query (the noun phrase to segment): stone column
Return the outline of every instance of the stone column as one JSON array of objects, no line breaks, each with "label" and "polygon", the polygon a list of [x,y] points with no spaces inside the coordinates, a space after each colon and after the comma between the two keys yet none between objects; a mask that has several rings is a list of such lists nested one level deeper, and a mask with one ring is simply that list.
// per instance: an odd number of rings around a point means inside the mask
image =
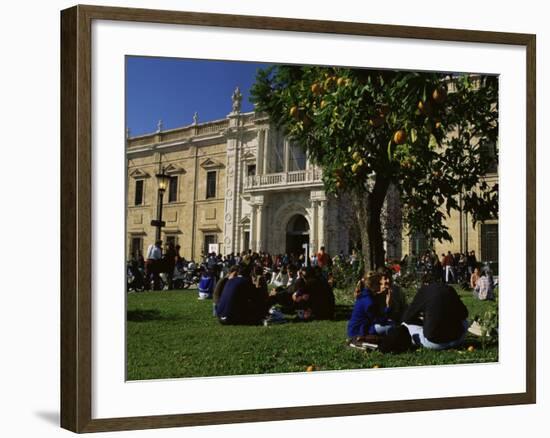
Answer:
[{"label": "stone column", "polygon": [[263,136],[262,134],[263,148],[262,174],[266,174],[269,173],[269,165],[271,154],[271,148],[269,140],[270,140],[270,131],[271,130],[267,129],[262,130]]},{"label": "stone column", "polygon": [[318,244],[319,248],[322,246],[326,246],[326,229],[327,225],[326,220],[326,205],[327,201],[322,199],[319,203],[319,213],[318,211],[319,222],[318,226],[319,230],[319,240]]},{"label": "stone column", "polygon": [[252,251],[256,251],[257,238],[256,231],[256,224],[257,220],[256,218],[257,210],[257,206],[255,205],[251,205],[250,229],[250,248]]},{"label": "stone column", "polygon": [[289,156],[290,158],[289,144],[288,140],[285,139],[284,142],[284,171],[285,173],[289,172]]},{"label": "stone column", "polygon": [[313,222],[312,226],[310,243],[311,253],[317,253],[318,251],[319,232],[318,208],[318,200],[311,200],[312,208],[312,222]]},{"label": "stone column", "polygon": [[263,132],[260,128],[257,132],[257,144],[256,167],[256,174],[261,176],[264,172],[264,151]]},{"label": "stone column", "polygon": [[256,208],[256,246],[256,251],[262,251],[263,249],[264,234],[263,225],[263,214],[264,208],[263,204],[259,204]]},{"label": "stone column", "polygon": [[238,182],[239,170],[240,138],[238,126],[239,120],[238,114],[231,114],[228,116],[230,127],[226,132],[227,144],[227,155],[226,157],[227,163],[225,175],[225,191],[224,195],[225,201],[224,209],[223,244],[225,252],[229,253],[236,250],[237,230],[238,216],[238,205],[237,207],[239,188],[239,180]]}]

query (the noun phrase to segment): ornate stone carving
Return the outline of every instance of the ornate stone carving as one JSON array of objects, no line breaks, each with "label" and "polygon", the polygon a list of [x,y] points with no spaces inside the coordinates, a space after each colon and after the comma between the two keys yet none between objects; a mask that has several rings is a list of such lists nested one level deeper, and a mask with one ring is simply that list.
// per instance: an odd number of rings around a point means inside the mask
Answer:
[{"label": "ornate stone carving", "polygon": [[242,95],[238,86],[237,86],[233,93],[232,98],[232,111],[235,113],[240,112],[241,109]]}]

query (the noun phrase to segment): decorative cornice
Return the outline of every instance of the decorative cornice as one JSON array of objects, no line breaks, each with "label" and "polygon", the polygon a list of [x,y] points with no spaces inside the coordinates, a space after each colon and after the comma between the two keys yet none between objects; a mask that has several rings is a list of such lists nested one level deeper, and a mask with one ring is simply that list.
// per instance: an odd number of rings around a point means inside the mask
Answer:
[{"label": "decorative cornice", "polygon": [[200,164],[201,167],[205,169],[221,169],[226,168],[224,164],[216,160],[209,158],[208,158]]},{"label": "decorative cornice", "polygon": [[242,156],[241,160],[244,161],[249,161],[256,160],[256,156],[252,152],[248,151]]},{"label": "decorative cornice", "polygon": [[181,167],[174,164],[169,164],[168,166],[164,168],[165,173],[171,175],[180,174],[184,174],[186,173],[185,169]]},{"label": "decorative cornice", "polygon": [[143,170],[138,168],[138,169],[133,170],[129,175],[131,177],[135,179],[139,179],[146,178],[150,177],[150,174]]}]

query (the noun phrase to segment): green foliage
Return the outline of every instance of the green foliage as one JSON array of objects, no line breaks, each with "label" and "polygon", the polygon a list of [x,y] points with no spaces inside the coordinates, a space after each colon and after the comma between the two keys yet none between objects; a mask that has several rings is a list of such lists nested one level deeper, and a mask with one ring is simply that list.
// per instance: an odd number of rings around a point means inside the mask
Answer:
[{"label": "green foliage", "polygon": [[[313,365],[316,370],[335,370],[394,367],[449,364],[493,362],[498,361],[498,345],[492,341],[486,343],[486,349],[476,348],[474,352],[467,351],[468,345],[479,346],[479,339],[469,335],[465,344],[460,349],[445,351],[434,351],[423,349],[399,355],[387,355],[354,350],[345,346],[346,327],[353,303],[353,288],[335,291],[337,307],[335,321],[316,321],[308,323],[290,323],[265,327],[261,326],[222,326],[212,315],[212,302],[208,300],[197,300],[196,290],[136,293],[129,294],[127,301],[127,376],[131,380],[294,372],[305,372],[308,366]],[[473,298],[470,292],[459,292],[471,315],[481,314],[497,305],[493,302],[482,302]],[[412,290],[406,292],[408,297],[414,294]]]},{"label": "green foliage", "polygon": [[[417,230],[434,239],[452,239],[443,219],[453,210],[462,209],[470,214],[475,222],[496,217],[498,210],[498,186],[490,186],[481,180],[493,164],[495,157],[490,155],[485,146],[498,144],[498,83],[496,77],[459,75],[451,76],[446,74],[303,66],[277,66],[258,73],[256,82],[251,91],[257,110],[266,112],[274,124],[305,150],[310,158],[322,168],[325,187],[328,192],[337,194],[344,191],[361,195],[371,192],[374,182],[385,178],[398,187],[404,210],[404,219],[410,230]],[[462,205],[457,199],[462,194]]]},{"label": "green foliage", "polygon": [[394,280],[395,284],[404,290],[417,290],[421,285],[420,276],[415,273],[403,273]]},{"label": "green foliage", "polygon": [[364,268],[361,260],[352,265],[348,262],[335,261],[331,267],[331,271],[333,275],[334,281],[335,286],[340,289],[346,289],[355,286],[361,277],[363,273]]},{"label": "green foliage", "polygon": [[494,343],[498,342],[499,314],[498,316],[498,289],[495,293],[495,305],[488,308],[484,309],[481,316],[476,315],[474,319],[480,324],[481,330],[481,335],[482,345],[484,349],[487,344]]}]

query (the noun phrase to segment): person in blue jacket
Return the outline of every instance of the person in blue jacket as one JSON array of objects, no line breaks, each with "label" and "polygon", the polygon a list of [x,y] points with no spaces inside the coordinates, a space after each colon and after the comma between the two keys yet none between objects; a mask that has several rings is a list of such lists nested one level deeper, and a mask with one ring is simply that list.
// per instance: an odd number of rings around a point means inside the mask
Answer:
[{"label": "person in blue jacket", "polygon": [[356,301],[347,328],[347,332],[348,338],[353,339],[364,337],[368,335],[385,335],[394,324],[389,317],[390,311],[391,292],[386,289],[381,289],[382,274],[375,272],[369,272],[366,277],[358,283],[356,290]]},{"label": "person in blue jacket", "polygon": [[203,300],[210,299],[212,298],[215,284],[215,280],[212,272],[205,270],[202,271],[200,279],[198,286],[198,299]]}]

